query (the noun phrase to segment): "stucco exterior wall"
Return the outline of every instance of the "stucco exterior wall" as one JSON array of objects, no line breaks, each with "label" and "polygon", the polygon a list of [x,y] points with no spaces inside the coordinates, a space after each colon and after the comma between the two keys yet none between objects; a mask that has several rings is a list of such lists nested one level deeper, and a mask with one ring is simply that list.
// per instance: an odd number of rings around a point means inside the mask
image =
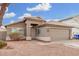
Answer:
[{"label": "stucco exterior wall", "polygon": [[22,23],[14,24],[13,24],[9,26],[7,26],[7,32],[9,33],[14,29],[21,33],[21,34],[25,35],[25,23],[21,22]]}]

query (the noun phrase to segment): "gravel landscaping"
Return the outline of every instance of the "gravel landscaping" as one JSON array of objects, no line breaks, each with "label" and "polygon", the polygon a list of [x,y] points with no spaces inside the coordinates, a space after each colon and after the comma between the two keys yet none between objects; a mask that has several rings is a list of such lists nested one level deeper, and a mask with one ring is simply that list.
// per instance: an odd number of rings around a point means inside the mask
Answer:
[{"label": "gravel landscaping", "polygon": [[63,43],[59,42],[54,42],[50,43],[46,42],[34,41],[7,41],[8,45],[8,46],[2,49],[0,49],[0,56],[79,56],[79,48],[72,48],[64,45]]}]

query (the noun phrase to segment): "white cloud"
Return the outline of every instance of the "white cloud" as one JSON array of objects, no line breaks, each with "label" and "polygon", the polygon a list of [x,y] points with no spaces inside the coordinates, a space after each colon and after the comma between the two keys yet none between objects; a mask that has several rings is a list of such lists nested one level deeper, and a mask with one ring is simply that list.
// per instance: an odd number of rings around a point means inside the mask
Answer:
[{"label": "white cloud", "polygon": [[4,17],[2,18],[11,18],[15,16],[16,14],[13,12],[9,12],[11,13],[5,13]]},{"label": "white cloud", "polygon": [[48,3],[43,3],[36,5],[36,6],[31,8],[27,8],[27,11],[46,11],[50,10],[52,6]]},{"label": "white cloud", "polygon": [[19,19],[23,19],[24,17],[28,17],[33,16],[29,13],[25,13],[25,14],[17,18]]},{"label": "white cloud", "polygon": [[55,21],[59,21],[61,19],[52,19]]},{"label": "white cloud", "polygon": [[10,23],[14,23],[16,21],[12,20],[11,19]]}]

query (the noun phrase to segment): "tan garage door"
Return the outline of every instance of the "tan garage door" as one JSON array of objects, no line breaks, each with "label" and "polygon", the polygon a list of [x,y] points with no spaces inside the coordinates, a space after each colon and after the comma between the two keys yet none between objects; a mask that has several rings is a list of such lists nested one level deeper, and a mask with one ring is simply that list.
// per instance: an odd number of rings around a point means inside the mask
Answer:
[{"label": "tan garage door", "polygon": [[68,40],[69,38],[69,30],[65,29],[50,29],[49,32],[50,37],[51,35],[52,40]]}]

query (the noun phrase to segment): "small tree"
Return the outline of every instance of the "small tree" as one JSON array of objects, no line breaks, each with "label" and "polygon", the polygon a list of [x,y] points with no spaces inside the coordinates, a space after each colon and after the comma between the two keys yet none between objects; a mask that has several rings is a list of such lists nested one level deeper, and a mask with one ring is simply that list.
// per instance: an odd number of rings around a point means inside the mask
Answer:
[{"label": "small tree", "polygon": [[2,24],[3,16],[4,16],[6,9],[7,6],[8,8],[9,3],[1,3],[0,6],[0,27]]}]

